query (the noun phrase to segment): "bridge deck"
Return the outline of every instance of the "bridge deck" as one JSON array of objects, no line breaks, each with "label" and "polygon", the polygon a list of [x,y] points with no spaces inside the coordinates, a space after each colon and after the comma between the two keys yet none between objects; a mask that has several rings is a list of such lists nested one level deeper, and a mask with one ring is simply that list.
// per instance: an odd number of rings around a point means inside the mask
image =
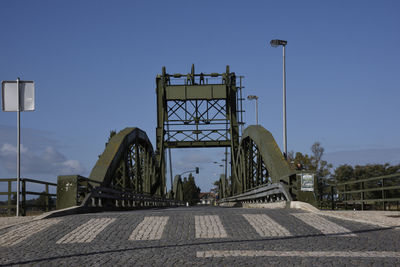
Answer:
[{"label": "bridge deck", "polygon": [[125,212],[110,212],[74,215],[50,219],[33,221],[0,229],[0,264],[23,264],[84,266],[89,265],[193,265],[210,264],[254,265],[259,264],[286,265],[359,264],[400,264],[400,231],[395,227],[384,227],[345,220],[299,210],[282,209],[276,210],[208,207],[190,207],[165,209],[141,210]]}]

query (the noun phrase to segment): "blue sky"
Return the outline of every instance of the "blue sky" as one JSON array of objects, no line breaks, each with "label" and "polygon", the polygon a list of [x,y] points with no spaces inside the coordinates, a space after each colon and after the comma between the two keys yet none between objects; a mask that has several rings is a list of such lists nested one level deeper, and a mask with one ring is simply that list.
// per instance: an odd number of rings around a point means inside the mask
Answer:
[{"label": "blue sky", "polygon": [[[288,150],[309,153],[312,144],[318,140],[326,150],[326,159],[337,164],[400,163],[399,115],[400,83],[400,33],[400,3],[396,1],[102,1],[0,1],[0,31],[2,35],[0,43],[0,80],[14,80],[18,77],[36,82],[36,111],[22,113],[22,176],[55,181],[58,174],[77,173],[87,176],[102,152],[110,130],[134,126],[145,130],[154,146],[156,121],[155,77],[164,65],[169,73],[188,73],[193,62],[198,72],[223,72],[227,63],[236,74],[244,75],[245,95],[254,94],[259,96],[259,122],[273,134],[278,144],[282,147],[282,48],[270,48],[269,41],[276,38],[287,40],[287,90]],[[202,190],[208,190],[221,171],[213,162],[222,160],[224,149],[216,149],[209,151],[190,149],[173,152],[175,174],[200,165],[200,174],[195,178]],[[15,176],[16,113],[0,112],[0,177]],[[254,103],[245,101],[247,125],[254,124]]]}]

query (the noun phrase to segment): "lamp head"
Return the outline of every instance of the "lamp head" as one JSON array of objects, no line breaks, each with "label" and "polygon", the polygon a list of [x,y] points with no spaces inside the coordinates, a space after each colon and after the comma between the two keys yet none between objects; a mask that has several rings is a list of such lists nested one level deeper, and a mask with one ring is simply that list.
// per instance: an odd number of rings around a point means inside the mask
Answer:
[{"label": "lamp head", "polygon": [[277,47],[281,45],[284,46],[288,43],[286,42],[288,41],[284,40],[275,39],[270,41],[270,45],[273,47]]},{"label": "lamp head", "polygon": [[254,95],[250,95],[246,98],[249,100],[253,100],[256,99],[257,101],[258,97],[259,96]]}]

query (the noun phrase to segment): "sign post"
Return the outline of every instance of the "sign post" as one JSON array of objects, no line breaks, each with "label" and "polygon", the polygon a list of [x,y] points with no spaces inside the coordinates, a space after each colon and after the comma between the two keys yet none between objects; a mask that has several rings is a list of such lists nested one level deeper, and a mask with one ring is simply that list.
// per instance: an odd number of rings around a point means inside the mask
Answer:
[{"label": "sign post", "polygon": [[2,110],[8,112],[17,112],[17,195],[16,212],[16,216],[19,216],[20,196],[20,138],[20,111],[35,111],[34,90],[34,81],[21,81],[18,77],[16,81],[2,81]]}]

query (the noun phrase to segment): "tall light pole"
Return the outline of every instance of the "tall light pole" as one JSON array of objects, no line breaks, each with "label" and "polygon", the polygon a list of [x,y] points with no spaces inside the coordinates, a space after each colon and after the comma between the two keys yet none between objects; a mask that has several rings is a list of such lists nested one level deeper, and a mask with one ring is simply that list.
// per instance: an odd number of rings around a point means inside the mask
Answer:
[{"label": "tall light pole", "polygon": [[246,98],[249,100],[255,100],[256,102],[255,110],[256,112],[256,125],[258,125],[258,96],[254,95],[250,95]]},{"label": "tall light pole", "polygon": [[285,60],[285,48],[287,44],[287,42],[288,41],[284,40],[275,39],[270,41],[270,45],[273,47],[283,46],[283,136],[284,156],[286,160],[287,158],[287,127],[286,108],[286,79]]}]

